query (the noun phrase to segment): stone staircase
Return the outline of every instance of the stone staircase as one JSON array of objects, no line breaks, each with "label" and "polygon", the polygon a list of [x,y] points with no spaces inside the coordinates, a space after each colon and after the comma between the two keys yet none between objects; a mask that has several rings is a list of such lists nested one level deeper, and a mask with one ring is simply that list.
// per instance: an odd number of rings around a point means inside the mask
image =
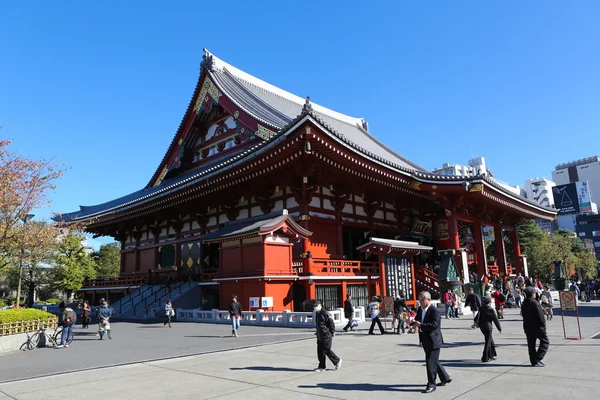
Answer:
[{"label": "stone staircase", "polygon": [[169,297],[173,302],[179,297],[184,294],[193,287],[198,285],[194,282],[182,282],[172,285],[170,288],[165,285],[156,285],[141,292],[137,296],[133,296],[127,303],[129,307],[123,307],[123,312],[117,315],[119,318],[136,319],[143,319],[148,318],[154,309],[163,307]]},{"label": "stone staircase", "polygon": [[134,291],[128,294],[118,301],[112,304],[116,317],[120,317],[134,314],[133,313],[134,306],[145,299],[161,289],[164,285],[143,285]]}]

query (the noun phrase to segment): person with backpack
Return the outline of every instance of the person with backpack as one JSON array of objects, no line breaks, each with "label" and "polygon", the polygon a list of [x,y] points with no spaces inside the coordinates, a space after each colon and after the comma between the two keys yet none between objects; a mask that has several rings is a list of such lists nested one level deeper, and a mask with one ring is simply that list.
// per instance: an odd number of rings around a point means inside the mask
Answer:
[{"label": "person with backpack", "polygon": [[379,318],[380,304],[378,296],[373,296],[372,301],[368,306],[368,310],[370,317],[372,321],[369,331],[369,335],[374,335],[374,330],[375,324],[377,324],[382,335],[386,333]]},{"label": "person with backpack", "polygon": [[494,300],[496,310],[498,314],[498,318],[500,319],[504,319],[504,314],[503,310],[506,300],[506,296],[500,289],[496,289],[492,296]]},{"label": "person with backpack", "polygon": [[331,350],[333,337],[335,334],[335,323],[329,312],[322,307],[322,303],[318,300],[314,302],[315,319],[317,342],[317,352],[319,364],[317,368],[314,369],[315,372],[322,372],[326,371],[326,359],[328,358],[334,365],[335,370],[339,370],[342,364],[342,360]]},{"label": "person with backpack", "polygon": [[65,304],[61,302],[61,306],[63,306],[63,310],[60,317],[61,324],[63,328],[61,336],[61,341],[57,348],[69,347],[73,337],[73,325],[75,324],[77,317],[75,312],[72,308]]}]

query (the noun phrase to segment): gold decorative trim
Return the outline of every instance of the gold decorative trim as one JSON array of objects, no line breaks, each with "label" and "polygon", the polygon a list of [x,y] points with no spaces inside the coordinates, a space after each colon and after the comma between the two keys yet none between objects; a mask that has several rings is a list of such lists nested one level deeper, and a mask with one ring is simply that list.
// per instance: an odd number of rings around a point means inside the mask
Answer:
[{"label": "gold decorative trim", "polygon": [[166,167],[164,167],[156,181],[154,185],[152,186],[157,186],[161,184],[164,178],[168,172],[168,168]]},{"label": "gold decorative trim", "polygon": [[193,109],[195,113],[198,113],[205,99],[208,93],[216,103],[219,103],[219,98],[223,95],[219,90],[212,82],[209,78],[205,78],[204,82],[195,104],[194,109]]},{"label": "gold decorative trim", "polygon": [[258,127],[257,132],[256,130],[255,135],[263,139],[264,140],[268,140],[274,136],[276,135],[276,133],[264,127],[259,124]]},{"label": "gold decorative trim", "polygon": [[410,186],[412,189],[419,190],[420,192],[421,188],[420,189],[421,182],[414,181],[410,183]]},{"label": "gold decorative trim", "polygon": [[431,189],[432,188],[434,190],[438,189],[437,188],[437,185],[432,185]]},{"label": "gold decorative trim", "polygon": [[469,192],[483,192],[484,186],[483,184],[479,183],[477,184],[475,184],[470,187]]}]

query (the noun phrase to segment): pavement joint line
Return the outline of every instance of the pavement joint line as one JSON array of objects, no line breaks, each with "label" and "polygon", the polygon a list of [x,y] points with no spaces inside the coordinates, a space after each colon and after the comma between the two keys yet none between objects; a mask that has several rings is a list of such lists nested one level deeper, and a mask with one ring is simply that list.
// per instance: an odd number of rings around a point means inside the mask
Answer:
[{"label": "pavement joint line", "polygon": [[[168,371],[186,373],[194,375],[202,376],[224,380],[235,382],[247,383],[248,384],[253,385],[257,387],[266,387],[270,384],[260,384],[237,379],[237,380],[209,374],[197,372],[176,369],[164,367],[156,365],[152,367],[154,367],[162,369]],[[310,370],[303,374],[285,379],[281,379],[275,383],[285,382],[291,380],[296,379],[300,377],[307,376],[314,374],[314,371]],[[147,366],[148,364],[143,363]]]},{"label": "pavement joint line", "polygon": [[0,394],[1,393],[6,396],[10,398],[10,399],[17,400],[19,400],[15,397],[14,397],[11,395],[7,393],[2,390],[0,390]]},{"label": "pavement joint line", "polygon": [[[451,399],[454,400],[458,399],[461,397],[467,394],[496,379],[508,374],[515,374],[511,372],[518,368],[522,367],[527,364],[527,361],[523,363],[515,366],[506,371],[505,371],[483,383],[475,387],[470,389],[463,393]],[[550,345],[546,354],[553,350],[557,349],[558,348],[566,343],[561,344],[561,343],[555,345],[551,349]],[[530,376],[532,375],[527,375]]]},{"label": "pavement joint line", "polygon": [[[276,382],[268,384],[260,384],[253,382],[244,381],[244,380],[225,378],[220,376],[216,376],[198,372],[174,369],[161,366],[152,366],[160,369],[172,372],[183,373],[228,381],[236,383],[244,383],[255,386],[250,388],[249,388],[230,393],[228,395],[236,394],[245,391],[255,389],[260,387],[276,389],[294,392],[297,393],[303,393],[297,391],[288,389],[280,388],[272,386],[273,384],[278,383],[290,381],[307,376],[313,375],[316,372],[308,371],[301,375],[279,380]],[[335,399],[340,399],[337,397],[325,396],[321,395],[315,395],[321,397]],[[220,395],[213,397],[207,399],[213,399],[224,396],[226,395]],[[148,364],[142,363],[146,366]]]},{"label": "pavement joint line", "polygon": [[160,357],[152,359],[131,361],[130,362],[118,363],[110,365],[98,366],[84,368],[56,373],[39,374],[40,375],[0,381],[0,385],[4,384],[36,379],[44,378],[80,372],[99,370],[123,366],[139,364],[144,364],[152,362],[167,360],[180,359],[188,357],[199,356],[209,354],[222,353],[239,350],[250,349],[277,344],[297,342],[314,338],[311,337],[310,338],[306,338],[283,340],[277,342],[256,344],[244,347],[239,347],[226,349],[212,350],[190,354],[164,357]]}]

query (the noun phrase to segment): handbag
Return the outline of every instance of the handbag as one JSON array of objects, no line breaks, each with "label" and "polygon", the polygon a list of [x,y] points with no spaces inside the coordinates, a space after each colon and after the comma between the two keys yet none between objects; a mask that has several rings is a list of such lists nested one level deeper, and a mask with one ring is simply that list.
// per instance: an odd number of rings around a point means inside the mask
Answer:
[{"label": "handbag", "polygon": [[350,322],[350,326],[353,327],[357,327],[358,325],[358,321],[356,319],[352,319]]}]

